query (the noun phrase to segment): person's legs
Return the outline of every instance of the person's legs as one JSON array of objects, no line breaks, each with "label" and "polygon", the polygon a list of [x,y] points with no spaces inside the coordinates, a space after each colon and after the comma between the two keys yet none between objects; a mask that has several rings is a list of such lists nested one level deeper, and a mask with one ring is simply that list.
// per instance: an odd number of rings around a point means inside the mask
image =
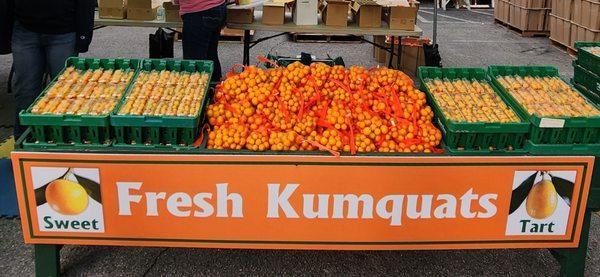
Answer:
[{"label": "person's legs", "polygon": [[55,78],[65,65],[65,62],[68,57],[75,56],[77,55],[76,48],[76,33],[66,33],[68,34],[50,35],[42,35],[41,38],[42,44],[44,47],[46,58],[47,69],[52,79]]},{"label": "person's legs", "polygon": [[182,45],[183,51],[183,58],[186,59],[203,60],[207,59],[207,54],[209,46],[209,36],[212,33],[205,28],[202,12],[198,12],[196,13],[183,14],[182,18],[183,22],[183,27],[182,31],[183,35]]},{"label": "person's legs", "polygon": [[224,4],[205,11],[183,15],[183,53],[184,59],[212,60],[214,64],[214,68],[212,80],[220,80],[221,76],[221,69],[217,51],[221,28],[224,27],[226,15],[226,5]]},{"label": "person's legs", "polygon": [[213,73],[211,79],[213,81],[220,81],[220,80],[222,76],[221,67],[218,55],[218,45],[220,37],[220,30],[214,32],[213,33],[210,38],[210,42],[209,46],[207,59],[213,61]]},{"label": "person's legs", "polygon": [[215,10],[215,14],[220,20],[218,27],[213,30],[213,34],[211,37],[211,41],[208,53],[208,59],[212,61],[214,66],[213,74],[211,80],[214,81],[220,81],[222,75],[222,71],[220,61],[218,55],[218,46],[220,38],[220,33],[226,22],[227,11],[226,4],[224,4],[214,8]]},{"label": "person's legs", "polygon": [[42,90],[42,79],[46,67],[45,58],[45,54],[40,39],[40,34],[28,31],[17,22],[15,22],[13,30],[12,42],[13,62],[15,70],[12,85],[16,104],[15,111],[16,111],[14,129],[15,140],[24,132],[26,128],[20,125],[18,115],[20,111],[29,107]]}]

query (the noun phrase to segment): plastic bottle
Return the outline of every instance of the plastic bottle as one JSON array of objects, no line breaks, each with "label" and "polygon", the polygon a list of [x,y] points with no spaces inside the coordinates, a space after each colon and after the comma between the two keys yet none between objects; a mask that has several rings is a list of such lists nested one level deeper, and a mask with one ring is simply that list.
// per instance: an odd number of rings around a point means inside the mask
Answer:
[{"label": "plastic bottle", "polygon": [[157,10],[157,20],[160,21],[164,21],[165,19],[165,10],[163,6],[159,6]]}]

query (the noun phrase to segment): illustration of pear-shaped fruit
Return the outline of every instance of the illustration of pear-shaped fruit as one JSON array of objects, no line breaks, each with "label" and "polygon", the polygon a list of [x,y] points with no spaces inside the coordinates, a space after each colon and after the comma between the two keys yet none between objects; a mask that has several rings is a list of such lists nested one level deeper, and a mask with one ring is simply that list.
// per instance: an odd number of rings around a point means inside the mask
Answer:
[{"label": "illustration of pear-shaped fruit", "polygon": [[63,179],[58,179],[51,182],[47,187],[45,193],[46,200],[52,209],[61,214],[66,215],[75,215],[84,211],[88,205],[88,195],[83,186],[64,177]]},{"label": "illustration of pear-shaped fruit", "polygon": [[551,180],[550,176],[546,173],[542,171],[542,180],[535,184],[532,188],[527,197],[526,202],[526,210],[529,215],[533,218],[538,219],[544,219],[552,215],[556,209],[557,205],[558,198],[556,190]]}]

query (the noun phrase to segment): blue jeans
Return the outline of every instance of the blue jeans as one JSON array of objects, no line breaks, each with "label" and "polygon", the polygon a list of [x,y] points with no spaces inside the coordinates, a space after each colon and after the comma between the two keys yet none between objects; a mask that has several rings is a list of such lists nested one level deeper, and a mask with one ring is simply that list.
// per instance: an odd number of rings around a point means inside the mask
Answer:
[{"label": "blue jeans", "polygon": [[205,60],[211,60],[214,64],[214,69],[211,81],[219,81],[221,77],[221,67],[217,52],[221,29],[225,24],[227,10],[225,2],[223,4],[205,11],[185,14],[182,16],[183,24],[183,37],[182,46],[184,59]]},{"label": "blue jeans", "polygon": [[66,59],[71,56],[76,56],[76,37],[75,33],[71,33],[54,35],[32,32],[24,28],[19,22],[15,22],[13,27],[12,42],[13,62],[15,71],[12,83],[16,107],[16,115],[14,129],[14,135],[16,140],[27,128],[19,125],[18,114],[21,110],[27,109],[33,102],[43,89],[43,77],[45,72],[49,73],[52,79],[59,73],[64,66]]}]

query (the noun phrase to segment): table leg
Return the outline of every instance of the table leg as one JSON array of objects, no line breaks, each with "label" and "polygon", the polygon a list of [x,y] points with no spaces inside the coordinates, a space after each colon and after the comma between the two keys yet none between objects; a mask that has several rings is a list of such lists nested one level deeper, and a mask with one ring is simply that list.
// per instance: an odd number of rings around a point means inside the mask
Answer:
[{"label": "table leg", "polygon": [[35,257],[35,273],[37,277],[44,277],[51,276],[55,277],[60,276],[60,245],[47,245],[37,244],[34,245]]},{"label": "table leg", "polygon": [[390,57],[388,63],[388,68],[392,68],[394,55],[394,38],[395,37],[391,36],[390,47],[389,51]]},{"label": "table leg", "polygon": [[250,41],[250,30],[244,30],[244,35],[243,42],[244,46],[243,53],[243,65],[247,66],[249,65],[249,61]]},{"label": "table leg", "polygon": [[592,214],[590,209],[586,209],[585,215],[580,236],[579,247],[577,248],[553,249],[549,249],[552,254],[558,261],[561,267],[560,272],[560,276],[584,276],[587,250],[590,224]]},{"label": "table leg", "polygon": [[402,52],[402,38],[400,35],[398,38],[399,43],[398,44],[398,49],[397,60],[396,69],[398,70],[402,70],[401,66]]}]

